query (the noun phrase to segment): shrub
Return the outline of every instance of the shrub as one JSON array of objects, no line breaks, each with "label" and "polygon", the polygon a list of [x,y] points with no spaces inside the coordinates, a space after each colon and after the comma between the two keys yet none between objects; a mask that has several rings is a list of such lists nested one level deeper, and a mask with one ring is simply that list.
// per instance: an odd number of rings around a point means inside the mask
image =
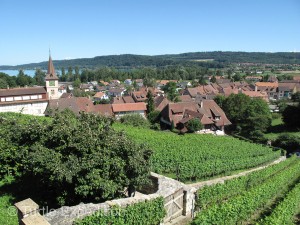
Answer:
[{"label": "shrub", "polygon": [[186,126],[189,132],[192,133],[200,130],[203,129],[203,125],[199,119],[198,118],[194,118],[188,121]]},{"label": "shrub", "polygon": [[155,111],[152,112],[147,114],[147,118],[151,124],[154,124],[159,122],[160,118],[160,111],[155,110]]},{"label": "shrub", "polygon": [[278,137],[273,144],[274,146],[282,148],[288,151],[289,152],[291,152],[300,148],[300,140],[298,136],[289,134],[282,134],[278,136]]},{"label": "shrub", "polygon": [[123,116],[120,118],[120,122],[124,124],[129,125],[136,127],[138,127],[149,128],[150,126],[149,122],[142,116],[139,114],[130,114],[128,115]]}]

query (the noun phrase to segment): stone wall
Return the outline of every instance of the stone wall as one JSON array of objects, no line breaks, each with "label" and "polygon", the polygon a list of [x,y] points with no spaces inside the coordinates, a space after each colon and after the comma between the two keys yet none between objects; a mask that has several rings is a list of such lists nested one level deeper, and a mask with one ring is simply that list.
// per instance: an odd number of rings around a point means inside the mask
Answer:
[{"label": "stone wall", "polygon": [[45,102],[41,102],[23,103],[21,102],[17,104],[1,104],[0,107],[0,112],[14,112],[18,113],[22,112],[24,114],[28,114],[38,116],[44,116],[44,114],[48,104],[48,103],[47,99]]},{"label": "stone wall", "polygon": [[74,206],[64,206],[60,208],[46,213],[43,218],[47,221],[52,225],[72,225],[76,219],[81,219],[98,211],[103,210],[104,212],[108,212],[111,206],[116,205],[123,207],[143,201],[157,198],[161,196],[165,198],[171,195],[180,189],[184,189],[184,198],[183,215],[186,216],[191,217],[193,211],[195,199],[195,195],[196,189],[188,186],[180,182],[175,180],[155,173],[151,173],[151,177],[152,183],[151,188],[141,189],[140,192],[136,192],[135,196],[126,198],[117,199],[96,204],[90,203],[86,204],[82,203],[78,205]]}]

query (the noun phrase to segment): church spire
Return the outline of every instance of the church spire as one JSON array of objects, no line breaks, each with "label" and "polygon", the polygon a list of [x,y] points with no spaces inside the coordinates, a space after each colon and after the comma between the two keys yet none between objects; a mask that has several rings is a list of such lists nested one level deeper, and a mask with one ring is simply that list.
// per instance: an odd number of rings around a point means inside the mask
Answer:
[{"label": "church spire", "polygon": [[49,55],[48,68],[46,76],[46,79],[58,79],[58,78],[56,74],[54,66],[52,60],[50,48],[49,49]]}]

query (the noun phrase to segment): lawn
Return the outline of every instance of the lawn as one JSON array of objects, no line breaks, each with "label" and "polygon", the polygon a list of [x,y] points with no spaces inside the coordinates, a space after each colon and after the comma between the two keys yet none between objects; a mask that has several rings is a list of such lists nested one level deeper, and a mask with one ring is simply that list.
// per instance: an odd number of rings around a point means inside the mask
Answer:
[{"label": "lawn", "polygon": [[15,207],[13,205],[14,201],[14,197],[10,194],[4,192],[3,193],[1,189],[6,185],[12,182],[13,178],[10,178],[6,179],[0,180],[0,224],[11,225],[18,225],[18,221],[17,214]]},{"label": "lawn", "polygon": [[279,118],[273,119],[272,122],[271,127],[270,127],[268,132],[264,134],[267,139],[274,140],[280,135],[284,133],[294,135],[299,136],[300,139],[300,131],[294,130],[290,130],[285,127],[281,117]]}]

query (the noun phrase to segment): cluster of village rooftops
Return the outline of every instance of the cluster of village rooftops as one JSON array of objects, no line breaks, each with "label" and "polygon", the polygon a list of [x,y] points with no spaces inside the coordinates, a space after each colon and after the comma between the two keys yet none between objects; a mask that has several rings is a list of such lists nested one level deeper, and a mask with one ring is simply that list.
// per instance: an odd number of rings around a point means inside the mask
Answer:
[{"label": "cluster of village rooftops", "polygon": [[[279,81],[272,75],[267,82],[258,82],[262,78],[258,76],[250,76],[245,78],[253,82],[231,82],[231,80],[216,76],[217,82],[193,87],[190,81],[162,80],[157,81],[156,87],[145,87],[141,78],[134,81],[138,89],[130,92],[126,91],[126,86],[132,85],[133,80],[127,79],[123,82],[117,80],[113,80],[109,82],[99,81],[94,81],[87,84],[81,84],[79,88],[83,91],[95,91],[96,93],[93,98],[81,97],[74,97],[72,94],[72,83],[60,82],[54,67],[51,56],[50,55],[48,63],[48,68],[45,80],[45,86],[41,87],[32,87],[0,89],[0,112],[21,112],[25,114],[38,115],[47,115],[47,113],[58,110],[71,109],[75,114],[86,113],[92,113],[119,118],[125,115],[132,114],[139,114],[146,118],[147,111],[146,107],[147,101],[147,94],[149,90],[154,98],[155,110],[161,111],[161,123],[168,125],[174,124],[176,128],[183,132],[187,131],[186,126],[187,122],[194,118],[198,118],[204,126],[204,131],[223,131],[225,126],[231,124],[224,112],[213,100],[215,96],[219,95],[228,96],[231,94],[243,93],[252,98],[261,98],[268,102],[271,100],[279,100],[285,98],[290,98],[292,94],[300,90],[300,77],[295,76],[293,80]],[[176,83],[180,94],[179,98],[179,102],[172,102],[167,99],[163,90],[164,86],[171,81]],[[94,104],[94,101],[108,100],[110,98],[110,104]]]}]

